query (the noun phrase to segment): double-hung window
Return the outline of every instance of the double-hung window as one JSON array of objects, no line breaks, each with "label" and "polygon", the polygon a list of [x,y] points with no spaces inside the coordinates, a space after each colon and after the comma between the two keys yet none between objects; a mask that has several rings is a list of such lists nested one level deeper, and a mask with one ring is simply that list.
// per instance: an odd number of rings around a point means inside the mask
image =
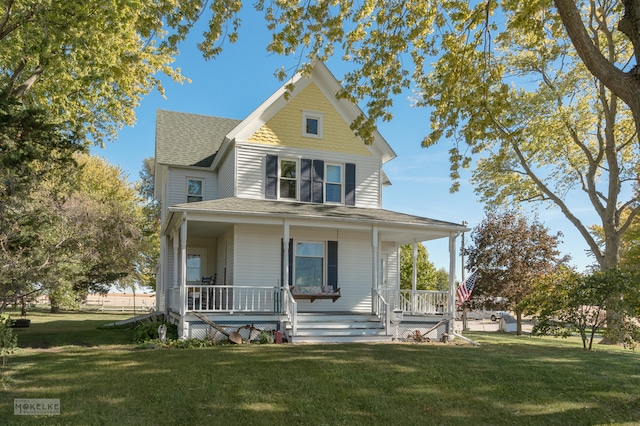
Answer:
[{"label": "double-hung window", "polygon": [[284,199],[297,199],[297,180],[298,174],[297,170],[298,166],[296,160],[286,159],[280,159],[279,184],[279,198]]},{"label": "double-hung window", "polygon": [[202,179],[189,178],[187,181],[187,202],[196,202],[203,201],[203,183]]},{"label": "double-hung window", "polygon": [[301,291],[320,292],[324,284],[324,244],[312,242],[296,242],[295,247],[294,274],[294,283]]},{"label": "double-hung window", "polygon": [[326,166],[325,181],[325,198],[326,202],[338,203],[342,203],[343,178],[342,169],[342,165],[329,164]]}]

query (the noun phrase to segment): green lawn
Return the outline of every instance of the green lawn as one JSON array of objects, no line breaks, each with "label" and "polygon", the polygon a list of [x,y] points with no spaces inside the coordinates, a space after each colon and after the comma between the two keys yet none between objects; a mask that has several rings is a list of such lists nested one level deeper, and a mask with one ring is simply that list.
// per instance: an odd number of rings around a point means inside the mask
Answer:
[{"label": "green lawn", "polygon": [[[608,347],[589,352],[582,351],[579,340],[521,337],[497,333],[467,333],[482,345],[441,344],[252,345],[220,346],[204,349],[139,349],[126,341],[130,338],[128,330],[101,330],[97,326],[123,317],[94,314],[65,314],[53,317],[43,314],[32,316],[32,328],[18,330],[21,348],[11,358],[3,375],[0,405],[0,424],[145,425],[169,424],[280,425],[469,425],[550,425],[640,424],[640,354]],[[44,418],[13,415],[13,398],[60,398],[61,415]]]}]

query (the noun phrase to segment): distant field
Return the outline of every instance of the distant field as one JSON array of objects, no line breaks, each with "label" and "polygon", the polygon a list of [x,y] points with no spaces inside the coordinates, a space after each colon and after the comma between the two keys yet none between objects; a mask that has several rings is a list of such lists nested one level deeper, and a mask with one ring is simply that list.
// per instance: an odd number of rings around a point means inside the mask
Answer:
[{"label": "distant field", "polygon": [[[370,344],[217,346],[205,349],[143,349],[130,342],[130,330],[101,330],[98,326],[124,317],[112,314],[68,313],[54,316],[36,312],[29,329],[16,329],[22,347],[11,357],[2,377],[3,387],[0,400],[0,424],[141,425],[175,424],[232,425],[553,425],[640,424],[640,353],[599,346],[595,352],[583,352],[579,341],[477,332],[465,334],[481,344]],[[61,415],[41,418],[13,415],[13,398],[59,398],[61,405]]]}]

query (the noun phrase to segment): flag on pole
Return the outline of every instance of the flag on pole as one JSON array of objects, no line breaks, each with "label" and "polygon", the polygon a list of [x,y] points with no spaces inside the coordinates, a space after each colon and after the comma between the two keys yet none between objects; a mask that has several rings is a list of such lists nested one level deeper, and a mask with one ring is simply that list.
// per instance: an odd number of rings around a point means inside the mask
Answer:
[{"label": "flag on pole", "polygon": [[458,307],[462,305],[465,301],[469,300],[475,284],[476,280],[478,276],[478,271],[476,270],[462,283],[459,286],[457,290],[457,301],[456,306]]}]

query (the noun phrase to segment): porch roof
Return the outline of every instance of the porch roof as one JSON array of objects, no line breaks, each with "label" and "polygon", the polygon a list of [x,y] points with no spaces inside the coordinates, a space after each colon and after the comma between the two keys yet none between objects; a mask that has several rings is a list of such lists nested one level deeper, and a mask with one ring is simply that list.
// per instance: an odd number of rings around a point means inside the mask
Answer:
[{"label": "porch roof", "polygon": [[411,241],[426,241],[468,231],[464,225],[382,209],[370,208],[362,208],[340,205],[305,203],[231,197],[222,199],[180,204],[170,207],[169,211],[174,213],[186,212],[190,220],[225,221],[241,217],[254,219],[256,223],[266,223],[274,220],[311,221],[322,221],[341,222],[342,226],[357,225],[377,226],[383,231],[393,232],[395,236],[394,240]]}]

